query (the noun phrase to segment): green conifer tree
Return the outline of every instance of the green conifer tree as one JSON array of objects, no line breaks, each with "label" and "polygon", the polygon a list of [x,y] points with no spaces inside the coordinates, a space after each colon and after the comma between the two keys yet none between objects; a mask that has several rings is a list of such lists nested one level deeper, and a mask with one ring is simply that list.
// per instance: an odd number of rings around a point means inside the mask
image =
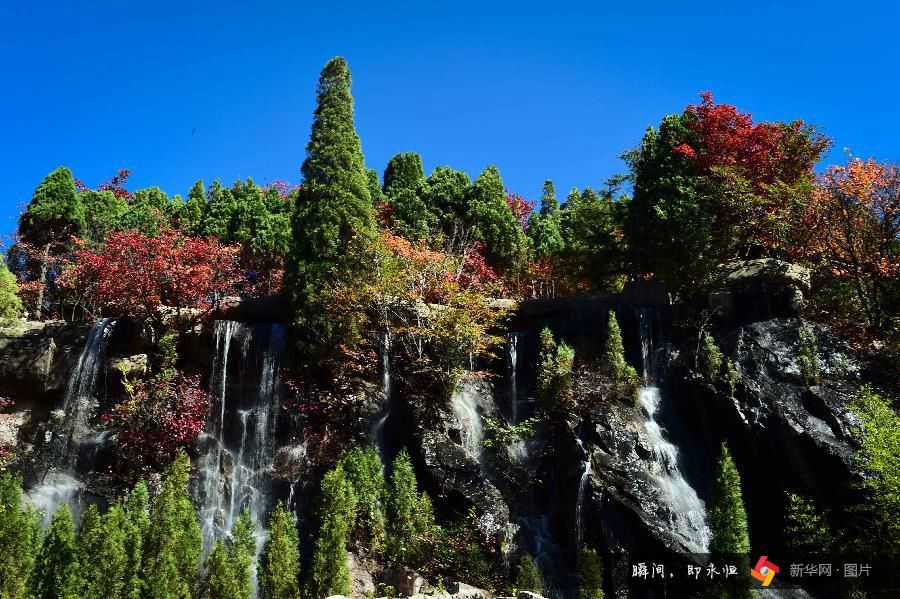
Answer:
[{"label": "green conifer tree", "polygon": [[527,232],[527,236],[531,239],[535,255],[539,257],[550,257],[562,253],[565,248],[565,243],[562,233],[562,227],[561,212],[552,180],[547,179],[543,185],[540,211],[531,218]]},{"label": "green conifer tree", "polygon": [[610,311],[608,315],[607,334],[603,359],[603,363],[614,383],[616,395],[621,398],[630,398],[636,401],[639,382],[639,377],[635,369],[625,361],[624,346],[621,334],[621,330],[614,311]]},{"label": "green conifer tree", "polygon": [[526,553],[520,558],[516,579],[515,588],[517,592],[525,591],[540,594],[544,594],[543,581],[539,569],[534,559],[531,555]]},{"label": "green conifer tree", "polygon": [[438,166],[428,177],[421,191],[423,201],[438,219],[437,225],[444,235],[450,248],[458,250],[460,243],[466,241],[464,233],[467,210],[467,197],[471,182],[469,176],[464,172],[455,170],[446,166]]},{"label": "green conifer tree", "polygon": [[540,333],[541,347],[541,360],[538,371],[537,392],[538,399],[549,409],[554,409],[569,404],[572,399],[573,380],[574,350],[564,342],[557,344],[551,330],[546,327]]},{"label": "green conifer tree", "polygon": [[156,498],[153,505],[146,537],[144,560],[145,584],[144,593],[151,599],[185,599],[191,597],[191,589],[199,571],[202,540],[193,505],[188,493],[190,462],[185,454],[181,453],[171,466],[164,480],[161,492]]},{"label": "green conifer tree", "polygon": [[366,168],[367,185],[370,195],[373,207],[377,212],[382,203],[386,202],[386,198],[382,190],[382,186],[379,180],[378,174],[374,169]]},{"label": "green conifer tree", "polygon": [[158,187],[153,187],[136,191],[129,202],[127,210],[119,217],[118,229],[129,231],[136,231],[151,237],[157,235],[161,228],[170,226],[171,202],[167,194]]},{"label": "green conifer tree", "polygon": [[603,564],[601,558],[593,548],[587,548],[580,551],[578,560],[580,584],[579,599],[603,599],[604,595],[603,590]]},{"label": "green conifer tree", "polygon": [[82,231],[82,237],[93,245],[99,245],[104,242],[108,234],[118,226],[122,216],[128,209],[128,203],[124,198],[118,197],[110,190],[97,191],[93,190],[85,190],[79,194],[83,207],[85,219],[85,225]]},{"label": "green conifer tree", "polygon": [[85,598],[101,597],[99,593],[102,580],[106,575],[105,570],[96,566],[105,563],[104,546],[104,533],[102,519],[98,507],[92,503],[83,513],[77,537],[77,554],[83,586],[81,592]]},{"label": "green conifer tree", "polygon": [[300,564],[298,532],[293,518],[279,500],[269,519],[269,534],[264,546],[259,569],[259,578],[262,596],[268,599],[295,599],[299,593],[298,579]]},{"label": "green conifer tree", "polygon": [[339,464],[323,477],[318,509],[321,525],[312,562],[310,576],[310,586],[313,596],[349,595],[351,591],[351,581],[347,561],[347,541],[352,522],[356,514],[357,500],[352,486],[349,482],[343,467]]},{"label": "green conifer tree", "polygon": [[228,547],[238,593],[237,599],[250,599],[253,595],[253,569],[256,552],[255,526],[249,510],[245,507],[236,520],[232,529]]},{"label": "green conifer tree", "polygon": [[[375,239],[375,221],[360,142],[354,124],[353,99],[350,92],[351,77],[346,61],[337,56],[327,63],[321,73],[310,141],[307,146],[307,156],[302,166],[303,184],[296,198],[292,220],[294,246],[286,275],[286,285],[293,308],[293,323],[299,332],[300,349],[312,355],[314,361],[341,348],[355,347],[361,340],[361,328],[365,320],[366,298],[358,298],[356,294],[375,267],[374,260],[370,255]],[[339,310],[334,308],[336,291],[341,296]]]},{"label": "green conifer tree", "polygon": [[0,549],[0,597],[7,599],[27,599],[30,595],[29,582],[41,544],[41,526],[39,518],[31,506],[23,510],[21,506],[22,489],[20,477],[8,472],[0,475]]},{"label": "green conifer tree", "polygon": [[18,294],[18,288],[16,278],[7,266],[6,260],[0,257],[0,319],[14,319],[22,315],[24,308],[23,304]]},{"label": "green conifer tree", "polygon": [[417,561],[421,543],[428,533],[433,520],[433,514],[430,500],[424,492],[419,494],[414,469],[409,454],[403,449],[394,460],[391,477],[388,487],[387,507],[388,511],[388,528],[387,544],[388,554],[392,559],[405,563],[413,563]]},{"label": "green conifer tree", "polygon": [[144,548],[149,526],[149,492],[145,482],[138,481],[124,503],[124,519],[125,541],[124,545],[125,557],[125,564],[123,578],[123,595],[129,599],[140,599],[143,595],[143,588]]},{"label": "green conifer tree", "polygon": [[78,555],[75,529],[71,511],[68,505],[64,504],[55,513],[50,527],[44,539],[37,561],[33,577],[33,595],[39,599],[80,599],[82,582],[79,572]]},{"label": "green conifer tree", "polygon": [[239,585],[235,575],[234,564],[223,542],[219,540],[214,545],[213,549],[207,557],[205,564],[205,574],[201,588],[200,596],[204,599],[237,599],[242,596],[239,591]]},{"label": "green conifer tree", "polygon": [[749,556],[750,546],[747,519],[742,496],[739,473],[727,447],[724,443],[716,465],[708,509],[708,517],[711,536],[709,547],[710,561],[714,563],[724,563],[737,565],[738,575],[722,581],[711,588],[708,596],[726,598],[748,598],[754,596],[750,589],[749,566]]},{"label": "green conifer tree", "polygon": [[377,451],[370,447],[365,449],[356,448],[347,453],[341,460],[341,464],[353,489],[357,502],[356,514],[350,530],[355,530],[359,539],[369,551],[379,555],[383,550],[386,537],[385,511],[386,485],[383,473],[383,466]]},{"label": "green conifer tree", "polygon": [[188,194],[188,199],[182,206],[178,214],[179,228],[188,235],[195,236],[202,234],[202,223],[207,207],[206,191],[202,180],[198,179],[191,188]]},{"label": "green conifer tree", "polygon": [[513,269],[520,265],[527,245],[525,235],[516,217],[507,202],[500,174],[495,166],[489,164],[476,180],[468,195],[468,216],[474,238],[484,243],[486,257],[489,264],[503,270]]},{"label": "green conifer tree", "polygon": [[392,209],[391,225],[396,233],[408,239],[417,240],[428,239],[437,218],[422,198],[422,188],[426,180],[420,155],[413,152],[404,152],[391,157],[384,173],[384,193]]},{"label": "green conifer tree", "polygon": [[826,520],[824,516],[811,499],[792,493],[786,493],[787,504],[785,515],[786,522],[785,533],[786,542],[789,550],[798,556],[819,555],[824,555],[830,552],[833,540]]},{"label": "green conifer tree", "polygon": [[203,235],[217,238],[224,243],[231,243],[233,232],[233,222],[234,214],[237,209],[237,202],[231,189],[223,187],[219,179],[215,179],[207,190],[207,207],[203,214],[201,229]]}]

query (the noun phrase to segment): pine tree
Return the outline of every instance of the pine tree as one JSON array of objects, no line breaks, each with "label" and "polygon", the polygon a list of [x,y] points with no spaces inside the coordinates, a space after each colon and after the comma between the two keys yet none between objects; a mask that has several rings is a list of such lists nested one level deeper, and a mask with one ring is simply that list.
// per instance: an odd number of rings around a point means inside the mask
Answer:
[{"label": "pine tree", "polygon": [[234,564],[222,541],[217,541],[205,562],[205,574],[201,589],[201,597],[205,599],[237,599],[242,596],[239,591],[239,585],[235,575]]},{"label": "pine tree", "polygon": [[710,559],[711,563],[727,563],[737,565],[738,575],[711,588],[708,596],[726,598],[751,597],[748,556],[750,548],[747,520],[741,490],[739,473],[727,447],[724,443],[718,460],[710,494],[708,517],[711,533],[711,538],[709,546]]},{"label": "pine tree", "polygon": [[619,325],[614,311],[610,311],[608,315],[607,332],[603,361],[606,369],[613,381],[616,395],[621,398],[631,398],[636,400],[639,378],[636,370],[625,361],[624,346]]},{"label": "pine tree", "polygon": [[343,467],[339,464],[325,475],[322,481],[318,512],[321,520],[321,525],[312,562],[310,576],[310,587],[314,596],[349,595],[351,591],[351,581],[347,561],[347,541],[351,524],[355,516],[357,503],[353,488],[348,481]]},{"label": "pine tree", "polygon": [[428,534],[433,518],[430,500],[426,493],[418,494],[417,481],[409,454],[404,450],[394,459],[388,491],[387,505],[388,511],[388,529],[387,546],[389,557],[403,563],[414,563],[417,559],[422,538]]},{"label": "pine tree", "polygon": [[515,215],[506,201],[503,184],[496,166],[488,165],[476,180],[468,195],[468,219],[471,224],[473,236],[484,244],[486,258],[491,265],[503,270],[513,269],[521,263],[526,246],[525,235]]},{"label": "pine tree", "polygon": [[152,599],[181,599],[190,597],[192,585],[199,571],[202,540],[193,505],[188,493],[188,481],[191,463],[185,454],[181,453],[169,469],[161,491],[153,504],[146,538],[144,566],[146,595]]},{"label": "pine tree", "polygon": [[543,595],[544,591],[542,577],[535,561],[531,555],[526,553],[521,557],[518,568],[515,587],[517,591],[526,591]]},{"label": "pine tree", "polygon": [[357,531],[360,541],[373,553],[380,554],[384,548],[386,536],[385,505],[386,487],[381,460],[376,450],[370,447],[365,449],[354,448],[341,459],[341,464],[353,489],[357,502],[356,514],[350,529]]},{"label": "pine tree", "polygon": [[382,186],[379,180],[378,174],[374,169],[366,168],[367,185],[370,195],[372,204],[377,213],[382,203],[386,202],[386,198],[382,190]]},{"label": "pine tree", "polygon": [[24,599],[30,596],[29,582],[41,544],[41,526],[39,518],[32,507],[22,510],[21,505],[22,490],[20,477],[7,472],[0,476],[0,549],[0,597],[7,599]]},{"label": "pine tree", "polygon": [[207,208],[206,191],[202,180],[198,179],[191,188],[188,194],[188,199],[182,206],[178,214],[179,228],[187,234],[193,236],[199,236],[202,232],[202,223],[205,212]]},{"label": "pine tree", "polygon": [[554,409],[560,406],[568,404],[572,399],[573,380],[574,350],[564,342],[557,344],[551,330],[546,327],[540,332],[541,348],[541,360],[538,370],[537,393],[538,399],[549,409]]},{"label": "pine tree", "polygon": [[201,229],[203,235],[214,237],[225,243],[231,243],[233,231],[233,220],[234,214],[237,209],[237,202],[231,189],[224,188],[219,180],[215,179],[207,191],[207,207],[203,214]]},{"label": "pine tree", "polygon": [[532,242],[536,257],[550,257],[561,253],[566,248],[562,233],[562,227],[561,212],[552,180],[547,179],[544,184],[542,190],[541,208],[539,213],[532,216],[526,233]]},{"label": "pine tree", "polygon": [[570,194],[563,217],[563,235],[565,246],[565,265],[570,277],[577,281],[589,284],[595,289],[604,291],[619,288],[624,281],[620,274],[624,269],[624,255],[621,231],[621,221],[626,203],[614,200],[615,187],[609,191],[599,194],[590,188],[586,188],[581,195]]},{"label": "pine tree", "polygon": [[253,569],[256,552],[255,525],[248,509],[244,508],[234,523],[228,545],[229,553],[237,589],[237,599],[250,599],[254,593],[253,582]]},{"label": "pine tree", "polygon": [[124,198],[116,196],[112,190],[86,190],[79,193],[83,208],[85,220],[85,225],[82,231],[82,238],[94,245],[99,245],[104,242],[108,234],[118,226],[122,216],[128,209],[128,203]]},{"label": "pine tree", "polygon": [[39,599],[79,599],[81,595],[81,579],[79,569],[75,529],[71,511],[68,504],[64,504],[55,513],[50,527],[44,539],[37,561],[33,578],[34,589],[32,594]]},{"label": "pine tree", "polygon": [[[360,142],[354,124],[353,99],[350,92],[351,77],[345,59],[338,57],[329,61],[322,70],[317,91],[317,104],[306,158],[302,166],[303,184],[297,196],[292,221],[294,246],[285,280],[294,311],[293,323],[300,332],[300,348],[320,359],[340,347],[353,348],[361,341],[361,328],[365,318],[365,299],[355,295],[374,268],[374,259],[369,257],[375,238],[375,221]],[[333,308],[336,301],[340,302],[340,310]],[[335,298],[335,292],[341,295],[340,301]]]},{"label": "pine tree", "polygon": [[797,556],[822,555],[829,553],[832,546],[832,537],[826,519],[819,509],[815,506],[812,500],[793,493],[786,493],[787,504],[785,516],[786,521],[785,536],[788,549]]},{"label": "pine tree", "polygon": [[434,213],[438,220],[438,225],[446,237],[451,249],[459,249],[460,243],[465,241],[462,229],[465,228],[465,221],[467,213],[467,197],[471,182],[470,178],[465,172],[457,171],[445,166],[438,166],[428,177],[421,191],[423,201],[430,211]]},{"label": "pine tree", "polygon": [[125,564],[123,578],[123,595],[129,599],[140,599],[143,595],[143,572],[144,562],[143,558],[145,542],[149,526],[149,493],[146,483],[139,481],[132,490],[124,505],[124,518],[125,542],[124,546],[125,556]]},{"label": "pine tree", "polygon": [[81,591],[86,598],[102,597],[99,593],[102,580],[106,575],[105,569],[98,568],[98,564],[104,564],[105,560],[103,543],[104,535],[101,516],[98,507],[92,503],[83,513],[77,537],[77,557],[84,586]]},{"label": "pine tree", "polygon": [[167,194],[158,187],[145,188],[135,192],[129,202],[128,208],[119,218],[117,229],[137,231],[147,236],[155,236],[162,228],[170,225],[169,214],[171,210],[171,202]]},{"label": "pine tree", "polygon": [[[102,559],[103,569],[106,575],[96,581],[97,598],[125,597],[128,562],[127,546],[128,522],[124,505],[120,502],[115,502],[102,518],[102,541],[100,551]],[[82,565],[82,573],[86,576],[84,561]]]},{"label": "pine tree", "polygon": [[85,225],[84,207],[76,189],[72,173],[68,168],[59,167],[53,171],[38,185],[28,206],[19,221],[19,233],[27,241],[36,245],[65,240],[71,235],[80,235]]},{"label": "pine tree", "polygon": [[603,564],[601,559],[595,550],[590,548],[580,550],[578,563],[579,569],[580,586],[579,599],[603,599],[604,595],[603,590]]},{"label": "pine tree", "polygon": [[392,209],[391,225],[396,233],[408,239],[417,240],[429,239],[432,228],[438,219],[422,198],[421,191],[426,179],[424,173],[420,155],[413,152],[404,152],[391,157],[384,173],[384,193]]},{"label": "pine tree", "polygon": [[264,546],[259,569],[259,578],[262,596],[268,599],[295,599],[299,593],[298,579],[300,566],[299,541],[296,525],[292,516],[279,501],[269,519],[269,534]]}]

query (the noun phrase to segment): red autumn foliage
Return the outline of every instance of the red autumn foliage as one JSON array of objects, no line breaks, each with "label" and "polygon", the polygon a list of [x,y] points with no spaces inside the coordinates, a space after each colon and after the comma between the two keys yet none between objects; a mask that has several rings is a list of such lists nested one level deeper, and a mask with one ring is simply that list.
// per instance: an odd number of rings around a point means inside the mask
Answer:
[{"label": "red autumn foliage", "polygon": [[[76,253],[72,267],[64,273],[61,284],[86,298],[109,315],[127,315],[161,326],[166,315],[174,311],[180,316],[202,316],[212,309],[215,302],[235,287],[242,278],[238,265],[240,247],[220,244],[214,239],[193,238],[171,229],[162,229],[156,237],[148,237],[133,231],[111,233],[101,250],[82,249]],[[191,309],[192,313],[184,314],[182,309]]]},{"label": "red autumn foliage", "polygon": [[192,444],[204,429],[206,415],[213,397],[200,386],[200,378],[178,374],[171,380],[152,379],[149,383],[138,381],[130,386],[129,398],[113,407],[111,411],[101,416],[101,420],[116,433],[117,447],[121,457],[136,471],[157,470],[165,466],[177,455],[178,451]]},{"label": "red autumn foliage", "polygon": [[500,293],[501,282],[495,271],[488,265],[482,252],[484,248],[483,242],[475,241],[464,249],[462,265],[455,279],[462,288],[480,292],[489,292]]},{"label": "red autumn foliage", "polygon": [[527,200],[518,194],[512,193],[507,190],[506,195],[506,202],[513,212],[523,230],[527,230],[530,218],[536,206],[536,202],[532,200]]},{"label": "red autumn foliage", "polygon": [[129,199],[133,194],[127,190],[124,186],[133,171],[130,169],[119,169],[114,177],[102,183],[98,186],[98,190],[103,191],[112,191],[117,198]]}]

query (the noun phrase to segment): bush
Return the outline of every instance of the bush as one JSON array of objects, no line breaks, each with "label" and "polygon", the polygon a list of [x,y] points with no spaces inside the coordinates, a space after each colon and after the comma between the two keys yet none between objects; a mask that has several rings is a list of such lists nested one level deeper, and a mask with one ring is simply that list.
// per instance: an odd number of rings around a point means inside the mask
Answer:
[{"label": "bush", "polygon": [[814,331],[802,323],[798,330],[798,362],[800,373],[804,383],[809,386],[814,385],[818,385],[821,381],[821,364],[818,355],[818,349],[817,340]]},{"label": "bush", "polygon": [[625,359],[623,342],[619,325],[614,312],[610,311],[608,315],[607,334],[603,359],[603,364],[614,385],[614,395],[620,399],[629,399],[636,402],[640,380],[637,371]]},{"label": "bush", "polygon": [[551,409],[561,406],[568,406],[572,402],[574,350],[564,342],[557,345],[552,332],[548,327],[541,331],[541,360],[538,373],[537,390],[538,398],[546,408]]},{"label": "bush", "polygon": [[526,591],[540,594],[544,594],[543,582],[540,572],[534,559],[531,555],[526,553],[520,558],[516,579],[515,588],[517,592],[522,591]]},{"label": "bush", "polygon": [[703,331],[700,338],[698,362],[701,374],[706,381],[711,382],[716,381],[719,377],[724,359],[723,354],[716,344],[714,339],[708,331]]},{"label": "bush", "polygon": [[595,550],[590,548],[580,550],[578,563],[579,567],[580,588],[579,599],[603,599],[604,595],[603,590],[603,564],[601,559]]},{"label": "bush", "polygon": [[786,519],[785,536],[788,549],[798,556],[817,555],[827,555],[831,550],[833,540],[826,520],[822,513],[814,504],[812,500],[793,493],[787,493]]}]

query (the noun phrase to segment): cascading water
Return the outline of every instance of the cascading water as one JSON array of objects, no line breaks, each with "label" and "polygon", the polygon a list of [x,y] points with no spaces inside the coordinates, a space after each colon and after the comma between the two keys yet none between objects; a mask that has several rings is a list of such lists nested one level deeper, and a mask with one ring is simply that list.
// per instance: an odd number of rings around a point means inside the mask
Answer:
[{"label": "cascading water", "polygon": [[[273,324],[268,327],[247,327],[233,321],[217,321],[214,326],[215,354],[211,379],[211,389],[215,399],[202,441],[209,447],[200,465],[202,488],[200,507],[205,551],[209,551],[215,540],[226,536],[242,509],[248,508],[256,525],[258,540],[262,540],[271,491],[270,467],[275,443],[275,432],[278,413],[280,356],[284,343],[284,333],[281,325]],[[234,342],[241,337],[238,388],[242,389],[243,378],[259,373],[258,391],[247,396],[229,397],[229,362]]]},{"label": "cascading water", "polygon": [[66,503],[72,505],[73,511],[78,512],[75,500],[81,488],[81,482],[76,473],[79,457],[86,446],[90,446],[80,465],[82,472],[91,471],[101,445],[107,438],[107,434],[93,432],[90,421],[95,414],[97,400],[97,385],[106,363],[106,344],[116,322],[111,318],[103,318],[94,324],[69,380],[61,409],[54,414],[55,424],[50,434],[50,446],[49,467],[40,484],[28,493],[36,508],[44,513],[44,525],[48,525],[57,508]]},{"label": "cascading water", "polygon": [[461,445],[477,459],[481,456],[481,443],[483,439],[483,421],[478,409],[479,404],[478,387],[463,380],[455,389],[451,398],[451,409],[460,429]]},{"label": "cascading water", "polygon": [[705,505],[680,471],[678,464],[678,448],[668,440],[663,429],[656,419],[662,400],[659,387],[655,385],[655,359],[653,345],[652,326],[653,312],[649,309],[639,309],[637,313],[641,346],[643,374],[643,384],[639,390],[639,402],[647,415],[645,429],[649,438],[654,461],[657,467],[651,474],[665,511],[664,517],[668,522],[672,532],[683,540],[687,546],[697,553],[707,552],[710,534],[706,521]]},{"label": "cascading water", "polygon": [[585,459],[583,471],[579,483],[576,504],[576,546],[579,550],[583,547],[584,524],[583,519],[584,508],[591,472],[591,453],[579,437],[577,443],[585,455]]},{"label": "cascading water", "polygon": [[385,405],[383,411],[375,421],[372,427],[371,434],[371,439],[379,451],[383,463],[387,465],[389,458],[385,444],[385,430],[390,414],[391,382],[391,371],[390,356],[392,345],[392,337],[389,330],[382,335],[380,352],[381,354],[381,382],[382,390],[385,400]]},{"label": "cascading water", "polygon": [[[521,333],[508,333],[507,338],[509,367],[508,365],[509,379],[509,395],[511,419],[512,424],[516,425],[520,422],[521,403],[518,388],[517,374],[519,365],[518,347]],[[528,450],[526,442],[523,440],[512,441],[509,448],[510,456],[516,461],[522,463],[526,461],[528,456]]]}]

